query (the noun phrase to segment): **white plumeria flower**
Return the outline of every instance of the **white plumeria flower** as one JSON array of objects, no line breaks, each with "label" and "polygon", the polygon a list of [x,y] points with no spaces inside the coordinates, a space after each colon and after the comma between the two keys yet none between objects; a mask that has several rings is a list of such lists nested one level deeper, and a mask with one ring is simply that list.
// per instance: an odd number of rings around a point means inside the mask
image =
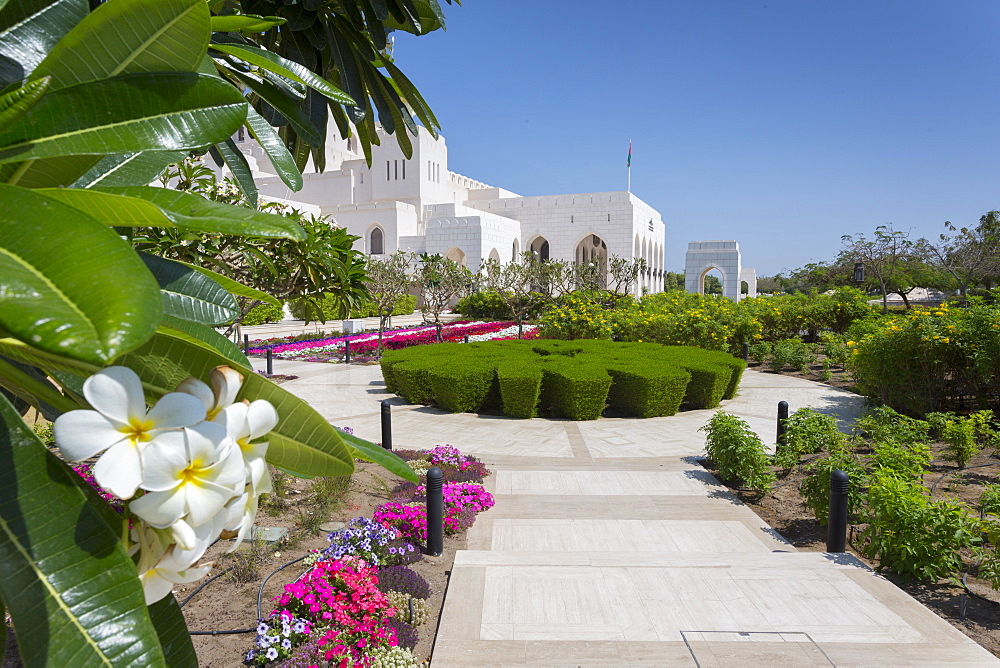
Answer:
[{"label": "white plumeria flower", "polygon": [[278,415],[273,406],[265,400],[257,400],[251,403],[245,402],[232,404],[224,409],[217,420],[224,422],[228,436],[236,442],[241,452],[247,468],[248,481],[252,486],[251,495],[271,492],[271,479],[264,460],[268,446],[268,441],[254,441],[264,436],[274,428],[278,421]]},{"label": "white plumeria flower", "polygon": [[177,387],[177,391],[187,393],[198,398],[204,405],[208,420],[219,421],[218,416],[227,407],[234,404],[237,395],[242,386],[243,376],[233,369],[227,366],[219,366],[212,369],[210,373],[211,387],[199,379],[191,377],[185,380]]},{"label": "white plumeria flower", "polygon": [[272,405],[264,400],[258,400],[251,403],[244,402],[228,406],[219,417],[225,420],[228,435],[235,440],[242,454],[245,463],[247,476],[247,485],[243,496],[229,503],[230,518],[225,529],[239,531],[230,552],[234,551],[250,533],[256,517],[260,494],[272,492],[272,482],[265,458],[268,442],[264,441],[254,441],[270,432],[277,425],[278,415]]},{"label": "white plumeria flower", "polygon": [[80,461],[104,452],[93,468],[94,477],[101,486],[122,499],[131,499],[142,480],[143,470],[141,454],[151,441],[170,431],[197,424],[205,419],[206,411],[201,402],[188,394],[175,392],[164,395],[147,413],[141,380],[133,371],[125,367],[113,365],[86,379],[82,393],[94,410],[73,410],[58,417],[53,426],[56,443],[66,458],[73,461]]},{"label": "white plumeria flower", "polygon": [[[197,425],[162,435],[155,444],[144,452],[145,472],[141,486],[148,492],[130,504],[130,510],[154,528],[165,529],[183,519],[191,527],[197,527],[212,521],[229,501],[243,492],[246,482],[245,466],[239,450],[221,425],[209,422],[203,422]],[[183,534],[175,531],[175,535],[183,539]]]},{"label": "white plumeria flower", "polygon": [[193,582],[203,577],[210,571],[214,564],[210,562],[197,566],[193,566],[210,544],[210,538],[200,549],[200,553],[192,558],[193,551],[183,550],[176,544],[172,544],[165,540],[163,534],[141,523],[138,528],[132,531],[133,537],[138,539],[140,554],[137,569],[139,579],[142,584],[147,606],[169,595],[176,584]]}]

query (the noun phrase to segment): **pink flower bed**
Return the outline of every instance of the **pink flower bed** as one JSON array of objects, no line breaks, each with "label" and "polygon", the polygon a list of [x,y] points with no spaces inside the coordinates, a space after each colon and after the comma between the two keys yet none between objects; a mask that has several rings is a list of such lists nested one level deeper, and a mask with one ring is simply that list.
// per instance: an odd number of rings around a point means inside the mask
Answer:
[{"label": "pink flower bed", "polygon": [[[363,356],[375,354],[378,344],[378,334],[369,332],[354,335],[271,345],[272,354],[280,358],[301,359],[311,356],[343,354],[345,342],[349,342],[352,355]],[[517,322],[476,322],[462,321],[443,325],[441,332],[442,339],[447,342],[460,342],[467,336],[472,340],[492,340],[517,338]],[[437,342],[436,326],[387,331],[383,337],[383,348],[388,349],[398,349]],[[537,328],[532,325],[524,325],[522,339],[537,338]],[[249,348],[249,354],[266,354],[267,347]],[[318,359],[307,359],[304,361],[321,361]]]}]

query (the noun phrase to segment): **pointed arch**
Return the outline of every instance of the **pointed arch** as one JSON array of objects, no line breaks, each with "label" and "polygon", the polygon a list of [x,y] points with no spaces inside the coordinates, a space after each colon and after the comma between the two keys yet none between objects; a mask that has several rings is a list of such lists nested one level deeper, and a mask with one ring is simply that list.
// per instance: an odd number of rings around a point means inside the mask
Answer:
[{"label": "pointed arch", "polygon": [[370,255],[381,255],[385,253],[385,234],[381,227],[376,224],[370,230],[368,234],[368,250]]}]

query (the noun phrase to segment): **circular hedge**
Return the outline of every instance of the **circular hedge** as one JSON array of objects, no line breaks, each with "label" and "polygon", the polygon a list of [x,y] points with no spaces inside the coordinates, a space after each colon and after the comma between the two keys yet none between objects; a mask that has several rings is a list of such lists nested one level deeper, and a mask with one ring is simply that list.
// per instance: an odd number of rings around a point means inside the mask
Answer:
[{"label": "circular hedge", "polygon": [[387,389],[411,403],[434,405],[451,412],[473,412],[496,408],[509,417],[530,418],[542,413],[578,420],[596,420],[608,404],[620,414],[645,418],[675,414],[680,409],[713,408],[736,393],[746,362],[726,353],[685,346],[665,346],[649,343],[625,343],[597,340],[516,340],[468,343],[441,343],[385,352],[381,366]]}]

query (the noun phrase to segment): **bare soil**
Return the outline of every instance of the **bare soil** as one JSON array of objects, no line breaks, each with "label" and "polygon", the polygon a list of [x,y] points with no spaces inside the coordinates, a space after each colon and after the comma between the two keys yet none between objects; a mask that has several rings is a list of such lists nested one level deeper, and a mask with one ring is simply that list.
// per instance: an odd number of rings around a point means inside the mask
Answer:
[{"label": "bare soil", "polygon": [[[947,581],[932,583],[905,580],[890,571],[882,571],[884,576],[995,655],[1000,657],[1000,592],[970,573],[966,579],[967,589]],[[735,493],[757,514],[801,551],[826,551],[827,527],[821,527],[799,493],[802,472],[794,471],[787,477],[779,480],[772,492],[762,497],[734,489]],[[984,484],[995,483],[1000,475],[1000,457],[994,452],[981,452],[963,469],[959,469],[941,455],[944,443],[933,443],[933,462],[930,471],[924,478],[925,485],[934,497],[945,497],[963,502],[972,508],[977,508]],[[823,382],[818,377],[824,368],[818,365],[808,373],[790,372],[782,373],[852,390],[850,377],[842,370],[834,370],[834,378]],[[864,525],[849,525],[848,530],[848,551],[873,568],[878,564],[861,555],[852,542],[854,536]]]}]

